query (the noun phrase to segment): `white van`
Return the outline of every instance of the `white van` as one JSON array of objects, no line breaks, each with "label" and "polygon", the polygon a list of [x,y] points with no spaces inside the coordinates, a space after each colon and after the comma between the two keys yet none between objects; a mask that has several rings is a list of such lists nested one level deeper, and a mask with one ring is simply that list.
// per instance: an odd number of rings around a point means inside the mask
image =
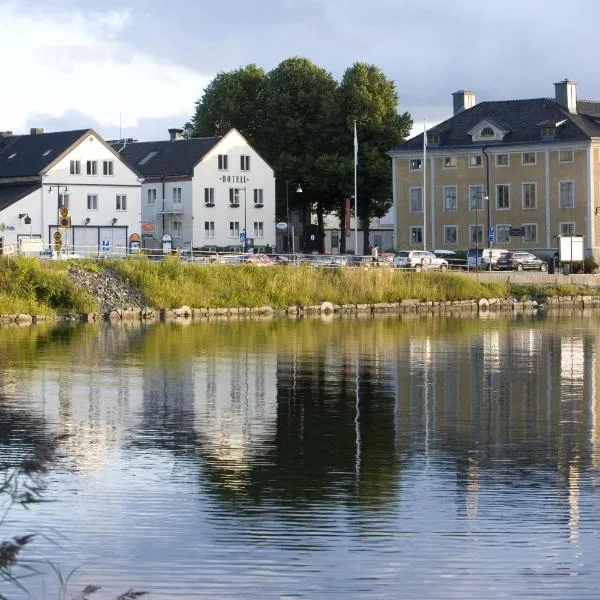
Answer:
[{"label": "white van", "polygon": [[[467,255],[468,265],[469,268],[489,269],[491,263],[493,269],[501,255],[508,251],[504,249],[488,248],[480,248],[478,249],[470,248]],[[477,262],[475,258],[477,251]]]}]

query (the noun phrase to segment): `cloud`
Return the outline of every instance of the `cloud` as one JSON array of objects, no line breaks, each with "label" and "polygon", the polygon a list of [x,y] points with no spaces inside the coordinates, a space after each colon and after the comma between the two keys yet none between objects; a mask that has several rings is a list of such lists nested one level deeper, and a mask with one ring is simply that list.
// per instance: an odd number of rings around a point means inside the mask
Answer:
[{"label": "cloud", "polygon": [[186,114],[186,120],[191,115],[195,101],[211,78],[195,71],[141,52],[122,39],[122,35],[131,25],[131,13],[127,9],[87,12],[78,10],[58,11],[48,14],[40,10],[24,10],[15,3],[0,4],[0,55],[12,58],[3,62],[3,79],[10,91],[0,101],[0,128],[19,132],[30,120],[30,114],[64,117],[74,111],[90,115],[96,123],[118,125],[119,119],[126,128],[134,128],[144,119]]}]

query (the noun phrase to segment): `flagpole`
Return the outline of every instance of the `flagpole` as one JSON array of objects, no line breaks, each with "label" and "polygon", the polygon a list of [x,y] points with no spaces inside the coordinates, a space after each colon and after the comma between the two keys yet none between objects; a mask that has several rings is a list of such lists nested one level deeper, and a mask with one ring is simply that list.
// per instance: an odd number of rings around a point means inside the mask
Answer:
[{"label": "flagpole", "polygon": [[424,119],[423,128],[423,250],[427,250],[427,218],[426,220],[427,210],[426,175],[427,168],[426,167],[426,157],[427,139],[426,124]]},{"label": "flagpole", "polygon": [[354,120],[354,201],[355,223],[355,236],[355,255],[358,255],[358,223],[357,182],[357,168],[358,146],[357,131],[356,120]]}]

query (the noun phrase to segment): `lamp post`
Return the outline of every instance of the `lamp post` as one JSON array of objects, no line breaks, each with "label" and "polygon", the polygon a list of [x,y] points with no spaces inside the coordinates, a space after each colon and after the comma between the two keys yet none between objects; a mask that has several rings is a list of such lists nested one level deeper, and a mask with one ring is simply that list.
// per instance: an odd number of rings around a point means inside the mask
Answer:
[{"label": "lamp post", "polygon": [[[62,206],[66,206],[68,210],[68,206],[65,202],[65,196],[68,191],[68,185],[56,184],[57,185],[52,185],[48,188],[48,192],[51,193],[54,186],[57,192],[57,226],[60,225],[60,219],[61,213],[60,211]],[[63,202],[61,205],[61,195],[60,191],[63,187]],[[65,245],[68,247],[68,238]],[[42,209],[43,212],[43,206]]]},{"label": "lamp post", "polygon": [[[289,187],[290,183],[297,186],[295,193],[302,193],[303,191],[300,184],[296,183],[286,180],[286,219],[287,227],[286,231],[287,251],[289,255],[290,243],[290,232],[292,228],[290,223],[289,202]],[[292,234],[292,246],[295,246],[292,232]],[[293,248],[293,254],[294,252],[295,248]]]},{"label": "lamp post", "polygon": [[488,246],[489,251],[490,249],[488,260],[489,258],[489,271],[492,271],[492,255],[491,250],[493,243],[493,238],[491,220],[491,213],[489,197],[487,193],[483,196],[483,200],[487,202],[487,224]]},{"label": "lamp post", "polygon": [[243,252],[245,253],[248,246],[247,237],[247,189],[245,185],[243,189],[244,191],[244,235]]}]

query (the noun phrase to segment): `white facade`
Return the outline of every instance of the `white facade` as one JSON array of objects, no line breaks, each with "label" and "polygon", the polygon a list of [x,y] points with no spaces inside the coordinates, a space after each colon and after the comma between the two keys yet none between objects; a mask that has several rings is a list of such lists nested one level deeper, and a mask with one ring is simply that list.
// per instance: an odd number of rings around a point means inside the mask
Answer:
[{"label": "white facade", "polygon": [[[248,143],[237,130],[230,130],[198,163],[194,169],[192,177],[170,177],[147,179],[142,186],[142,220],[146,228],[153,229],[152,244],[158,247],[163,234],[171,234],[174,246],[184,249],[243,247],[240,236],[244,232],[254,247],[262,248],[275,245],[275,181],[273,170]],[[149,234],[144,241],[149,246]],[[186,143],[182,140],[171,143]]]},{"label": "white facade", "polygon": [[[132,234],[135,238],[141,234],[141,185],[137,175],[121,160],[120,156],[95,133],[91,130],[83,139],[54,162],[41,176],[41,185],[37,190],[0,212],[0,229],[5,228],[0,233],[4,246],[12,244],[18,245],[22,237],[41,237],[45,248],[55,246],[55,233],[59,227],[59,206],[65,204],[68,208],[71,226],[61,229],[61,249],[95,255],[103,250],[108,254],[126,254]],[[32,221],[27,225],[25,215]]]}]

